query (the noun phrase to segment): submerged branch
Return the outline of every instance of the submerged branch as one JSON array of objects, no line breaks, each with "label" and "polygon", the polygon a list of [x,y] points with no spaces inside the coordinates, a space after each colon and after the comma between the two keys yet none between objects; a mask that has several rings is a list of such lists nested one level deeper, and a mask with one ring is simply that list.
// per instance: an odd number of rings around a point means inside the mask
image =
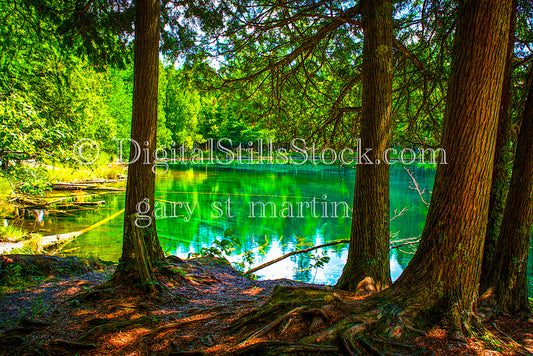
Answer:
[{"label": "submerged branch", "polygon": [[41,248],[52,246],[72,239],[97,228],[98,227],[108,222],[124,212],[124,208],[110,216],[90,226],[79,231],[62,234],[46,236],[42,237],[40,241]]},{"label": "submerged branch", "polygon": [[[245,274],[250,274],[254,273],[259,270],[267,267],[283,260],[291,256],[298,254],[305,253],[318,249],[345,243],[350,243],[350,240],[340,240],[318,245],[300,250],[293,251],[279,257],[271,261],[266,262],[245,272]],[[411,245],[416,244],[420,241],[420,237],[415,237],[395,242],[399,242],[399,244],[390,246],[390,250],[399,248],[407,245]]]},{"label": "submerged branch", "polygon": [[295,251],[293,251],[273,260],[260,265],[251,269],[244,273],[247,274],[251,274],[259,270],[269,266],[289,257],[297,254],[306,253],[320,248],[332,246],[339,244],[345,243],[349,243],[351,241],[349,240],[338,240],[340,241],[336,241],[324,244],[319,245],[304,249]]},{"label": "submerged branch", "polygon": [[6,254],[14,250],[27,247],[32,250],[42,251],[44,249],[67,242],[104,224],[115,218],[124,212],[124,208],[110,216],[105,218],[98,222],[81,230],[73,232],[39,237],[35,237],[27,241],[23,241],[14,243],[4,244],[0,247],[0,254]]}]

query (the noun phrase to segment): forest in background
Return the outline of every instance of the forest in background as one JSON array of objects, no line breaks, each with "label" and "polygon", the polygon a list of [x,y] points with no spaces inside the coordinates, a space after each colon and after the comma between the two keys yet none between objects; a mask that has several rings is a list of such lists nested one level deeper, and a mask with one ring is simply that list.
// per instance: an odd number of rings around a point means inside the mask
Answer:
[{"label": "forest in background", "polygon": [[[311,289],[280,289],[255,314],[238,320],[231,330],[253,329],[258,322],[266,325],[245,338],[264,336],[283,323],[282,335],[298,320],[300,346],[310,348],[321,342],[341,342],[348,355],[365,343],[357,335],[371,323],[391,338],[407,333],[419,333],[431,323],[443,321],[453,339],[461,340],[481,330],[476,307],[488,305],[496,314],[528,315],[529,311],[526,268],[533,220],[533,140],[532,2],[528,1],[421,1],[301,2],[180,2],[155,0],[66,2],[37,1],[2,3],[4,16],[1,90],[3,175],[25,182],[34,182],[36,165],[17,164],[25,159],[76,165],[69,151],[80,139],[93,138],[112,158],[115,145],[113,138],[130,137],[138,142],[146,142],[150,154],[173,143],[191,148],[209,138],[227,138],[240,141],[268,138],[283,143],[296,137],[308,138],[321,147],[353,147],[359,138],[365,147],[373,147],[372,158],[380,157],[391,146],[444,147],[450,162],[438,166],[427,219],[416,254],[397,281],[391,282],[389,260],[389,171],[387,165],[361,165],[357,167],[348,260],[335,289],[357,293],[364,282],[374,295],[359,303],[331,302],[329,291],[308,303],[316,293]],[[144,199],[154,201],[155,171],[139,162],[129,165],[126,195],[122,257],[110,280],[94,288],[89,295],[124,287],[136,287],[153,295],[168,292],[168,271],[185,262],[164,256],[154,223],[144,229],[134,224],[137,204]],[[316,311],[323,307],[343,312],[347,317]],[[265,353],[269,346],[258,342],[256,349]],[[304,318],[316,312],[320,320]]]},{"label": "forest in background", "polygon": [[[362,32],[341,27],[323,43],[319,43],[304,57],[294,58],[296,62],[272,72],[260,69],[265,63],[270,46],[276,46],[280,59],[290,46],[298,45],[298,32],[292,29],[286,30],[287,41],[281,41],[260,27],[247,36],[235,33],[231,39],[213,46],[201,36],[203,27],[215,26],[206,21],[214,9],[184,5],[182,12],[173,16],[180,20],[165,25],[167,38],[175,31],[173,39],[162,42],[159,70],[158,145],[166,149],[184,144],[189,149],[210,139],[228,138],[235,142],[254,141],[261,138],[283,143],[295,138],[304,138],[323,147],[352,147],[359,131],[358,122],[361,106]],[[99,24],[91,17],[77,19],[88,23],[74,24],[72,14],[42,5],[39,11],[39,2],[5,2],[0,4],[5,20],[2,25],[0,64],[1,156],[6,168],[8,160],[32,158],[49,163],[55,160],[64,164],[78,165],[72,154],[72,146],[82,138],[94,139],[102,150],[112,156],[117,154],[117,139],[129,138],[132,106],[133,74],[133,40],[131,27],[117,39],[113,35],[123,29],[107,22],[118,21],[120,16],[132,18],[131,10],[120,12],[122,2],[117,2],[117,9],[102,12],[103,29],[84,29],[80,35],[72,28]],[[453,36],[453,2],[415,2],[400,2],[395,11],[394,73],[393,142],[400,147],[439,147]],[[527,75],[533,38],[531,27],[531,3],[522,1],[518,10],[512,82],[512,109],[511,146],[516,137],[527,88]],[[320,19],[327,16],[306,15],[298,19],[298,26],[318,27]],[[181,45],[172,46],[180,37],[184,37]]]}]

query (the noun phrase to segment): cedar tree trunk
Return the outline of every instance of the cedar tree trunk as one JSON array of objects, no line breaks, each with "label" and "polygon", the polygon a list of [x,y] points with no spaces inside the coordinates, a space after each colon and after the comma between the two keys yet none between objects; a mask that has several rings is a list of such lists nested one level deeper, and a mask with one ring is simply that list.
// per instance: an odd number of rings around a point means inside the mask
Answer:
[{"label": "cedar tree trunk", "polygon": [[392,93],[392,55],[393,23],[392,18],[393,6],[391,0],[361,0],[360,5],[364,35],[362,75],[363,91],[362,95],[361,142],[362,153],[368,148],[373,149],[368,156],[374,164],[359,163],[357,167],[354,197],[352,226],[348,259],[336,288],[355,291],[359,283],[367,277],[371,278],[372,287],[378,291],[391,285],[389,262],[389,168],[382,160],[384,152],[390,145],[391,135]]},{"label": "cedar tree trunk", "polygon": [[[160,4],[159,0],[136,0],[135,35],[133,108],[131,138],[140,146],[141,150],[148,149],[151,164],[145,164],[145,155],[143,151],[139,160],[129,165],[126,194],[123,245],[123,250],[119,265],[115,274],[115,279],[128,283],[152,284],[154,280],[152,269],[153,264],[164,260],[164,255],[156,234],[155,220],[153,216],[155,184],[155,176],[152,159],[156,146],[158,95],[159,63],[159,16]],[[132,142],[130,154],[130,163],[134,160],[137,150]],[[146,218],[136,221],[138,211],[151,217],[151,221]]]},{"label": "cedar tree trunk", "polygon": [[477,295],[487,218],[498,116],[506,58],[511,12],[511,0],[459,0],[456,15],[456,28],[444,123],[442,145],[449,159],[447,165],[438,165],[433,193],[425,225],[417,252],[401,276],[387,292],[389,298],[397,297],[398,301],[414,313],[427,309],[450,319],[453,333],[462,334],[467,332]]},{"label": "cedar tree trunk", "polygon": [[514,32],[516,22],[517,4],[517,0],[513,0],[512,5],[512,11],[507,52],[506,66],[503,83],[495,152],[493,167],[492,182],[489,204],[489,210],[487,230],[485,237],[484,251],[482,264],[481,281],[481,290],[484,290],[487,282],[485,277],[492,263],[495,253],[496,244],[500,231],[500,227],[503,216],[508,187],[509,178],[509,163],[511,159],[510,150],[511,116],[511,103],[512,81],[514,50],[515,37]]},{"label": "cedar tree trunk", "polygon": [[498,311],[506,313],[530,312],[527,291],[527,269],[529,246],[533,225],[533,68],[530,72],[528,96],[523,114],[521,127],[517,145],[510,186],[499,236],[497,243],[495,257],[487,275],[487,280],[490,287],[488,293],[492,294]]}]

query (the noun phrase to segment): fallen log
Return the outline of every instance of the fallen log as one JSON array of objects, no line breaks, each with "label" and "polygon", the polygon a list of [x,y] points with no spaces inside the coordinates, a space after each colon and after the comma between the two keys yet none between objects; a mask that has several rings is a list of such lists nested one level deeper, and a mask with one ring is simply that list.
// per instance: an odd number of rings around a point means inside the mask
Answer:
[{"label": "fallen log", "polygon": [[58,182],[51,185],[52,189],[57,190],[94,190],[117,191],[125,191],[125,188],[108,187],[96,184],[74,183],[66,183]]},{"label": "fallen log", "polygon": [[50,247],[66,242],[75,238],[83,234],[95,229],[113,219],[124,212],[124,208],[114,214],[86,228],[82,230],[74,232],[62,234],[53,235],[45,236],[40,239],[39,244],[42,249]]},{"label": "fallen log", "polygon": [[110,216],[98,222],[79,231],[72,232],[63,234],[59,234],[33,238],[27,241],[23,241],[15,243],[0,243],[0,254],[5,254],[10,252],[13,250],[23,248],[27,246],[34,245],[32,249],[39,251],[67,242],[102,225],[115,218],[124,212],[124,208]]},{"label": "fallen log", "polygon": [[304,249],[295,251],[293,251],[273,260],[260,265],[251,269],[244,273],[246,274],[250,274],[267,267],[280,261],[294,255],[302,253],[306,253],[320,248],[332,246],[339,244],[345,243],[349,243],[351,241],[349,240],[338,240],[340,241],[336,241],[324,244],[319,245]]},{"label": "fallen log", "polygon": [[[298,254],[305,253],[321,248],[332,246],[339,244],[348,243],[351,241],[349,240],[339,240],[336,241],[311,247],[305,249],[293,251],[279,257],[271,261],[266,262],[245,272],[245,274],[251,274],[259,270],[267,267],[291,256]],[[398,248],[407,245],[417,244],[421,240],[418,238],[410,238],[412,239],[401,240],[399,244],[390,246],[390,250]]]},{"label": "fallen log", "polygon": [[102,200],[103,201],[96,201],[78,202],[68,202],[64,204],[61,204],[57,207],[61,207],[80,206],[97,206],[104,205],[106,202]]},{"label": "fallen log", "polygon": [[79,183],[84,184],[104,184],[117,183],[122,182],[126,180],[126,178],[121,178],[117,179],[95,179],[85,180]]},{"label": "fallen log", "polygon": [[21,209],[28,209],[30,210],[56,208],[54,209],[66,209],[87,206],[98,206],[103,205],[106,203],[104,200],[96,201],[80,201],[72,200],[78,197],[64,197],[50,201],[46,199],[52,199],[55,197],[41,197],[23,196],[19,196],[13,200],[17,207]]}]

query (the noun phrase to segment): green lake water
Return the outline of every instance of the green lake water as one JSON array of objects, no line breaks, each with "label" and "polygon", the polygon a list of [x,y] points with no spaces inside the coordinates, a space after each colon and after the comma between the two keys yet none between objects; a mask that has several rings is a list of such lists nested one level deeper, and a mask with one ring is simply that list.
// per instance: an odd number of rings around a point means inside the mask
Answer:
[{"label": "green lake water", "polygon": [[[158,174],[156,184],[156,207],[160,216],[166,208],[166,218],[157,218],[157,228],[162,247],[166,253],[183,257],[213,245],[214,240],[228,239],[232,241],[234,250],[228,259],[233,262],[240,262],[245,251],[252,251],[255,266],[294,250],[342,239],[349,239],[351,218],[345,216],[345,205],[352,206],[355,171],[326,167],[310,167],[255,165],[241,165],[230,167],[210,166],[173,169],[164,174]],[[392,165],[390,175],[391,217],[406,207],[407,212],[391,221],[392,241],[420,235],[427,211],[416,190],[412,189],[411,179],[403,167],[399,165]],[[318,283],[334,284],[339,277],[347,257],[347,243],[324,249],[331,260],[324,268],[317,269],[309,268],[314,260],[307,254],[295,255],[256,273],[261,279],[285,278]],[[65,246],[63,253],[81,256],[91,256],[110,261],[118,261],[121,252],[123,221],[123,214],[106,224],[82,236]],[[124,208],[124,194],[104,194],[95,199],[106,201],[105,207],[90,211],[74,212],[72,216],[64,217],[51,216],[45,222],[45,227],[56,233],[78,231]],[[391,272],[393,280],[397,278],[414,253],[415,245],[391,251]],[[409,165],[421,188],[426,190],[425,197],[428,202],[435,175],[434,169]],[[270,204],[265,213],[266,217],[260,217],[259,202]],[[191,215],[177,202],[195,207]],[[533,276],[533,263],[531,255],[528,268],[529,276]],[[276,216],[272,217],[271,205],[276,206]],[[337,203],[337,218],[333,212],[334,203]],[[254,213],[252,218],[251,204],[256,204]],[[289,215],[291,207],[293,217],[280,217]],[[228,200],[231,210],[227,212]]]}]

